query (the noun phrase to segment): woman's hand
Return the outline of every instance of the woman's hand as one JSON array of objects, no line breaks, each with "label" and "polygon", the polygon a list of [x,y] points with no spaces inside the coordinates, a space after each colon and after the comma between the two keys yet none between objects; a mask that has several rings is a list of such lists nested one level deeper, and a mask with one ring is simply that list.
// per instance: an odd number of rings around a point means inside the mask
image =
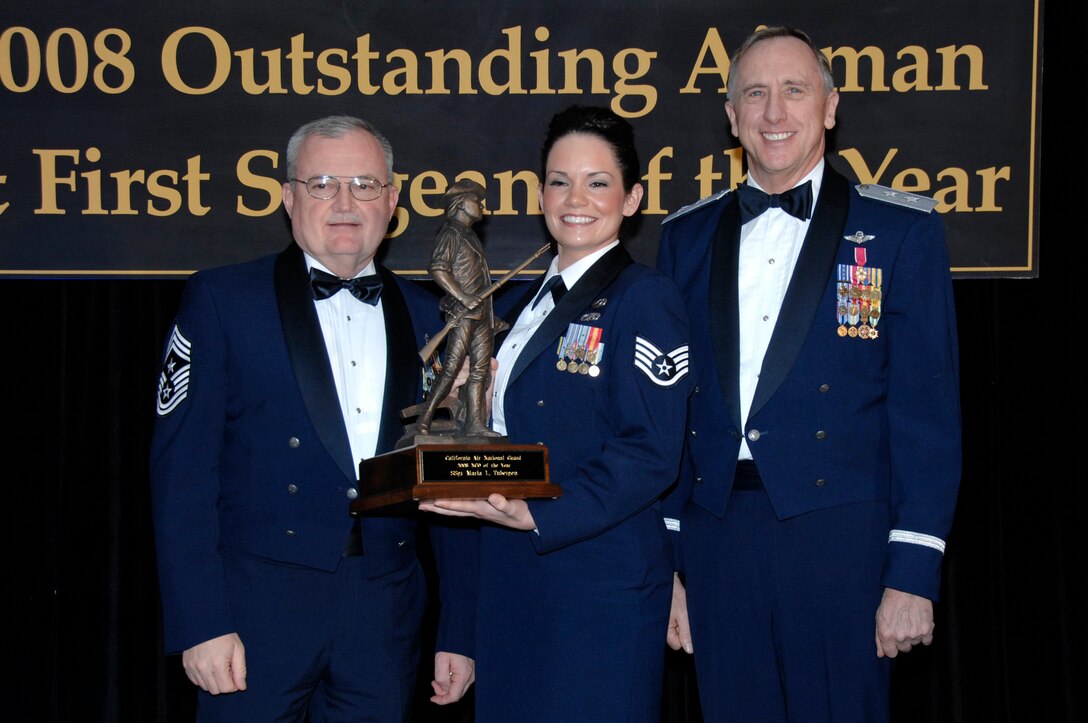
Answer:
[{"label": "woman's hand", "polygon": [[515,529],[524,530],[535,530],[536,526],[527,503],[519,499],[508,499],[499,494],[491,494],[486,500],[470,499],[454,499],[422,500],[419,504],[419,510],[455,517],[473,517]]}]

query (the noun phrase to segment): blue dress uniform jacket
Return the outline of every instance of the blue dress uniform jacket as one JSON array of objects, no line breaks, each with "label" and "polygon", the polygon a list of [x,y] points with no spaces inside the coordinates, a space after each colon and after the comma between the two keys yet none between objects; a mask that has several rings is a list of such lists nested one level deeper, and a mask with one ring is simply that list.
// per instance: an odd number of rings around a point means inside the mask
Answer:
[{"label": "blue dress uniform jacket", "polygon": [[[658,721],[660,714],[664,638],[671,596],[672,555],[658,500],[677,475],[683,440],[683,420],[692,377],[687,372],[687,321],[675,286],[655,271],[635,263],[621,245],[601,257],[559,301],[527,344],[513,368],[503,401],[509,441],[548,446],[551,482],[562,486],[561,498],[528,502],[539,531],[524,532],[486,525],[482,528],[477,653],[477,721]],[[599,328],[604,349],[597,376],[557,369],[559,343],[570,324]],[[650,342],[666,356],[651,360],[669,367],[635,365],[638,339]],[[540,286],[536,283],[506,319],[513,322]]]},{"label": "blue dress uniform jacket", "polygon": [[[351,452],[301,250],[293,244],[279,255],[195,274],[188,283],[168,346],[152,449],[153,504],[167,652],[177,652],[237,629],[228,600],[222,555],[228,551],[309,569],[335,571],[353,526],[348,504],[357,495],[356,464]],[[417,349],[440,322],[435,298],[379,266],[387,341],[387,370],[378,452],[391,450],[400,434],[399,410],[418,400],[420,377]],[[361,519],[364,574],[369,580],[416,564],[414,517],[372,516]],[[457,640],[444,641],[449,651],[470,652],[470,629]],[[329,613],[314,609],[315,618]]]},{"label": "blue dress uniform jacket", "polygon": [[[680,286],[692,324],[692,358],[698,377],[690,408],[684,469],[678,490],[668,501],[669,516],[680,517],[684,567],[689,578],[714,565],[718,539],[690,539],[684,527],[685,503],[721,519],[729,503],[740,442],[744,434],[777,519],[786,520],[813,511],[875,501],[886,501],[889,515],[882,569],[874,573],[882,585],[937,600],[943,544],[951,525],[960,474],[960,435],[957,344],[949,264],[939,217],[863,196],[827,164],[818,201],[767,351],[747,423],[741,423],[738,396],[738,258],[740,223],[733,193],[679,212],[663,226],[657,267]],[[864,248],[864,266],[880,269],[883,299],[876,338],[839,336],[839,265],[859,265],[854,252]],[[693,632],[696,656],[717,644]],[[859,624],[872,631],[874,606]]]}]

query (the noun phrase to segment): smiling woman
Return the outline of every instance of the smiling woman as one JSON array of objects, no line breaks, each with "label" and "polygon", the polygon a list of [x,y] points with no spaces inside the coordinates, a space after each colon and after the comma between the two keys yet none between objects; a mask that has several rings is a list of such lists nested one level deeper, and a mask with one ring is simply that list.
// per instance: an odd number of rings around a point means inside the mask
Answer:
[{"label": "smiling woman", "polygon": [[657,272],[635,263],[619,241],[624,221],[637,212],[642,196],[632,126],[607,109],[575,106],[553,117],[543,148],[540,200],[547,226],[559,249],[544,277],[504,316],[514,325],[500,345],[493,403],[493,427],[515,443],[536,443],[548,446],[552,481],[562,487],[562,497],[552,500],[437,500],[421,507],[432,512],[479,517],[485,522],[480,531],[476,719],[480,723],[516,721],[657,721],[660,717],[665,638],[671,597],[673,560],[659,499],[675,478],[683,439],[683,421],[692,378],[687,374],[687,323],[677,288]]},{"label": "smiling woman", "polygon": [[618,239],[622,221],[636,212],[643,195],[641,184],[628,185],[619,168],[613,151],[606,141],[595,135],[584,133],[570,133],[557,140],[548,153],[544,181],[540,190],[540,202],[548,229],[558,245],[558,267],[560,271]]}]

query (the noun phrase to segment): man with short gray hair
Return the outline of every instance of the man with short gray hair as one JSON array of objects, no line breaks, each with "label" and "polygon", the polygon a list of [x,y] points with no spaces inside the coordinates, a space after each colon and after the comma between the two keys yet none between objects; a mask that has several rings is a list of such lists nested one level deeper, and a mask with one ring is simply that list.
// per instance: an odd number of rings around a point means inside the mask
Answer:
[{"label": "man with short gray hair", "polygon": [[[408,719],[418,668],[419,631],[427,595],[415,550],[416,518],[387,515],[352,519],[348,506],[360,493],[358,461],[392,449],[400,433],[399,410],[419,400],[420,370],[416,351],[440,324],[435,299],[417,286],[401,280],[374,260],[397,204],[390,143],[365,120],[334,115],[306,124],[290,138],[283,198],[295,241],[278,255],[195,274],[188,283],[167,347],[160,382],[152,454],[153,505],[167,653],[181,653],[186,674],[199,689],[200,721],[399,721]],[[458,599],[444,597],[442,638],[436,677],[449,683],[441,702],[456,700],[473,681],[471,610],[458,619]],[[457,580],[462,559],[440,554],[444,580]]]},{"label": "man with short gray hair", "polygon": [[699,375],[690,407],[687,447],[678,490],[666,501],[670,528],[679,532],[681,557],[668,643],[694,653],[703,712],[707,721],[874,721],[888,718],[890,658],[932,641],[940,566],[956,501],[960,470],[960,424],[955,316],[944,232],[931,199],[872,185],[852,186],[825,161],[825,133],[835,125],[838,100],[827,59],[802,31],[777,26],[752,34],[731,58],[726,115],[748,158],[748,183],[682,209],[664,221],[657,267],[676,281],[685,297],[692,326],[692,367]]}]

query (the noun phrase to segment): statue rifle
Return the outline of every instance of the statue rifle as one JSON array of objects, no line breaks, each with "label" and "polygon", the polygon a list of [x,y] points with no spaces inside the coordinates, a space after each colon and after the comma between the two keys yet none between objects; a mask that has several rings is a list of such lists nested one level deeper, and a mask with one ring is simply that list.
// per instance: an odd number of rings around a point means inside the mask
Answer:
[{"label": "statue rifle", "polygon": [[[439,345],[453,328],[459,324],[463,318],[470,310],[465,306],[460,311],[452,317],[440,331],[426,343],[424,347],[418,353],[424,364],[427,364]],[[550,242],[538,249],[527,259],[486,288],[479,296],[481,302],[491,295],[509,280],[522,271],[550,248]]]}]

